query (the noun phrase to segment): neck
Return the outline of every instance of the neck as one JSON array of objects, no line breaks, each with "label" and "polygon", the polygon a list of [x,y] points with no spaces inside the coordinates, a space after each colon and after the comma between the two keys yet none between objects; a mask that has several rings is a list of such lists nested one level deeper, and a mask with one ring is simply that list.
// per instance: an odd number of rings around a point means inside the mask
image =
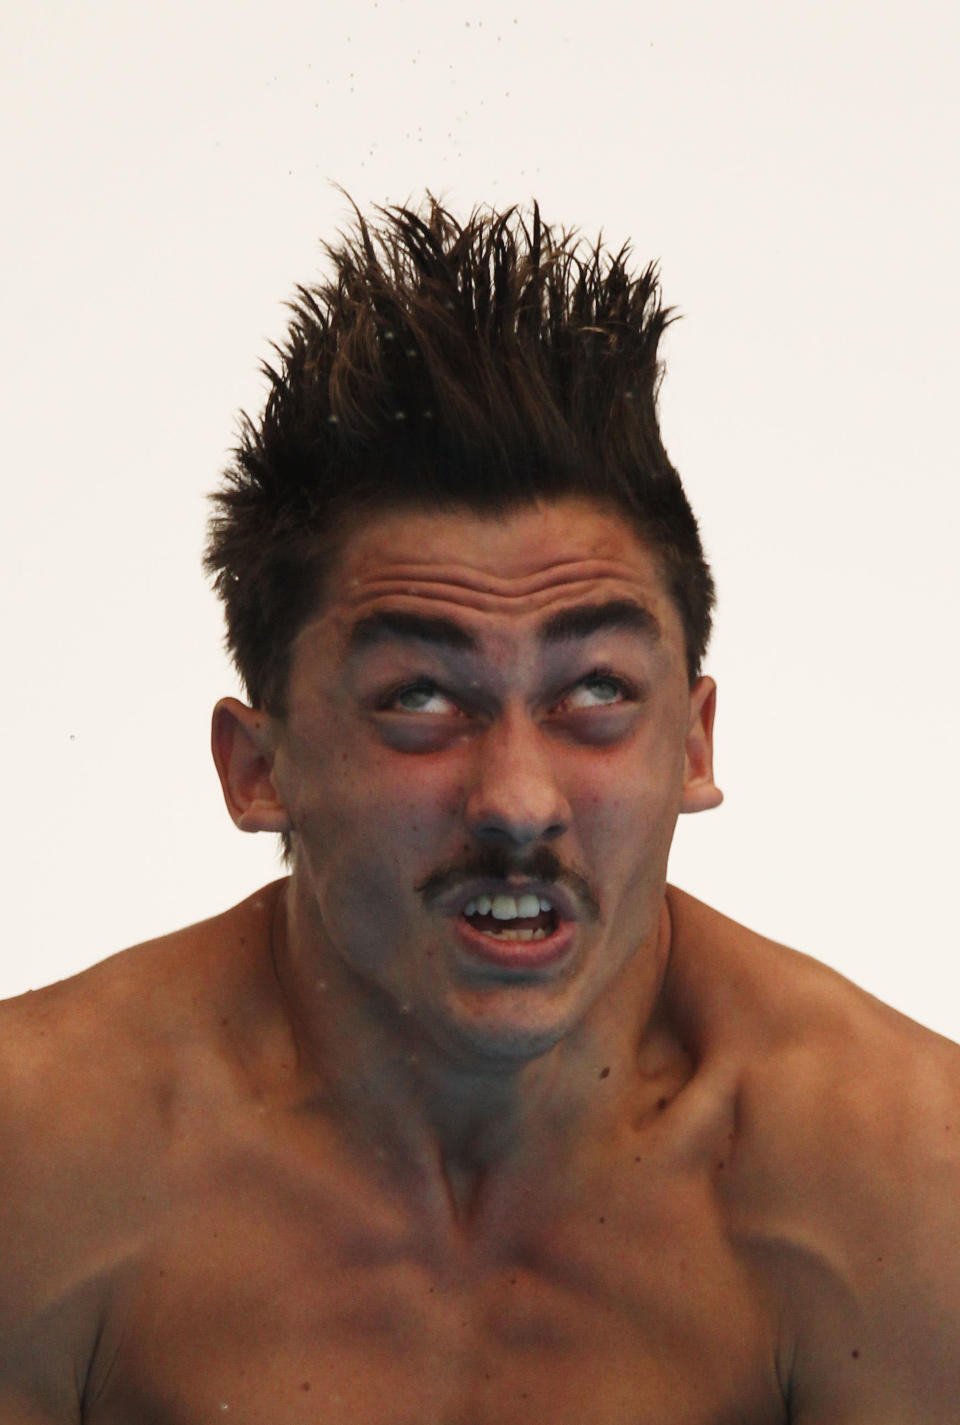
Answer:
[{"label": "neck", "polygon": [[454,1052],[402,1002],[358,974],[320,935],[309,897],[294,875],[278,897],[273,932],[273,957],[298,1051],[298,1062],[312,1102],[365,1152],[392,1166],[398,1177],[413,1178],[447,1195],[458,1218],[470,1214],[490,1177],[517,1177],[583,1151],[585,1144],[602,1141],[626,1118],[634,1120],[646,1097],[657,1101],[665,1065],[677,1063],[678,1047],[663,1018],[662,993],[670,952],[670,919],[664,900],[651,933],[602,989],[575,1025],[547,1050],[526,1058]]}]

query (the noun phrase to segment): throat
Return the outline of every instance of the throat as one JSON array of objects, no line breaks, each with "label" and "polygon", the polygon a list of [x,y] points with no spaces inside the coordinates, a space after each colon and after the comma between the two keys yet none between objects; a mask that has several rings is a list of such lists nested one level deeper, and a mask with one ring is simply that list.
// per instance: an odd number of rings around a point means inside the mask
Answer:
[{"label": "throat", "polygon": [[458,1162],[446,1161],[442,1167],[442,1176],[450,1217],[456,1228],[462,1231],[468,1230],[476,1225],[486,1199],[487,1174],[482,1168],[468,1166]]}]

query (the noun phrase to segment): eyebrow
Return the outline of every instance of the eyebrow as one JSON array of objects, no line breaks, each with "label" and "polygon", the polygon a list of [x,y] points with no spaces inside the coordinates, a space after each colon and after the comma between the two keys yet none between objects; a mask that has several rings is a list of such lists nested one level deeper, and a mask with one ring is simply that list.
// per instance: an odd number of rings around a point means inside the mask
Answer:
[{"label": "eyebrow", "polygon": [[476,640],[454,621],[443,617],[422,615],[403,611],[379,611],[362,617],[354,624],[349,637],[349,652],[353,653],[365,650],[373,645],[393,641],[425,643],[458,651],[475,652],[478,646]]},{"label": "eyebrow", "polygon": [[616,599],[602,603],[576,606],[560,611],[547,620],[539,631],[540,640],[546,644],[555,644],[569,640],[587,638],[597,633],[616,631],[625,631],[638,634],[652,642],[658,641],[661,636],[660,624],[650,609],[632,600]]},{"label": "eyebrow", "polygon": [[[351,631],[348,648],[350,654],[361,652],[377,644],[394,641],[423,643],[453,651],[475,653],[479,651],[478,641],[454,620],[397,610],[383,610],[364,616],[355,623]],[[617,631],[633,632],[655,643],[661,638],[661,627],[654,614],[645,606],[628,599],[615,599],[599,604],[586,604],[562,610],[548,618],[538,629],[538,641],[549,646],[590,637],[598,633]]]}]

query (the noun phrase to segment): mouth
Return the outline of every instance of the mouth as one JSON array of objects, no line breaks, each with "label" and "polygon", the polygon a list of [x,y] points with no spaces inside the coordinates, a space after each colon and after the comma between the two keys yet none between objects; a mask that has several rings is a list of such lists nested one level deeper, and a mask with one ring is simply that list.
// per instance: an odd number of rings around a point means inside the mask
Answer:
[{"label": "mouth", "polygon": [[474,887],[461,893],[456,904],[450,907],[461,944],[473,959],[480,959],[500,969],[530,971],[551,965],[563,957],[573,944],[577,913],[565,892],[554,887],[506,886],[501,883],[480,888]]},{"label": "mouth", "polygon": [[550,898],[529,892],[517,896],[501,893],[494,896],[483,894],[469,899],[461,914],[472,929],[500,940],[517,943],[544,940],[556,930],[559,918]]}]

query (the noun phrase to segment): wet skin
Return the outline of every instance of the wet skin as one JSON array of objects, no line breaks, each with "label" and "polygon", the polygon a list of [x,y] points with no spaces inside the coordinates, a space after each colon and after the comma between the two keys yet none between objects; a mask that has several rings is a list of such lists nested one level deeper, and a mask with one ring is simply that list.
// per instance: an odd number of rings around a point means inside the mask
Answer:
[{"label": "wet skin", "polygon": [[[341,1085],[352,1118],[357,1077],[378,1082],[377,1109],[388,1123],[418,1124],[419,1148],[467,1168],[475,1136],[485,1140],[516,1136],[529,1113],[543,1114],[547,1098],[571,1112],[596,1057],[588,1038],[620,1036],[626,1056],[655,1001],[664,966],[661,922],[668,850],[678,812],[719,802],[711,773],[712,681],[688,685],[682,627],[652,558],[620,517],[570,501],[516,513],[506,521],[409,512],[380,518],[348,541],[331,583],[333,596],[295,642],[286,719],[265,724],[236,705],[221,707],[219,762],[229,798],[241,826],[292,831],[298,851],[277,958],[306,1058]],[[547,885],[565,892],[565,953],[544,967],[507,969],[472,952],[458,913],[478,876],[519,891],[544,859],[555,867]],[[635,1002],[612,1024],[604,992],[629,967]],[[399,1049],[416,1055],[415,1073],[397,1071]],[[332,1040],[329,1005],[349,1032]],[[585,612],[594,615],[596,631],[582,632]]]},{"label": "wet skin", "polygon": [[[688,686],[681,626],[651,556],[620,518],[570,500],[493,522],[465,515],[385,515],[347,539],[325,603],[298,636],[283,720],[225,699],[214,716],[214,750],[230,812],[243,829],[291,832],[293,875],[218,918],[119,955],[73,980],[0,1007],[0,1120],[6,1152],[6,1210],[0,1236],[0,1425],[195,1425],[214,1419],[257,1425],[783,1425],[948,1425],[960,1396],[960,1053],[815,963],[762,939],[664,884],[676,815],[713,806],[711,680]],[[532,885],[556,903],[544,941],[485,941],[461,914],[480,887],[519,891]]]}]

